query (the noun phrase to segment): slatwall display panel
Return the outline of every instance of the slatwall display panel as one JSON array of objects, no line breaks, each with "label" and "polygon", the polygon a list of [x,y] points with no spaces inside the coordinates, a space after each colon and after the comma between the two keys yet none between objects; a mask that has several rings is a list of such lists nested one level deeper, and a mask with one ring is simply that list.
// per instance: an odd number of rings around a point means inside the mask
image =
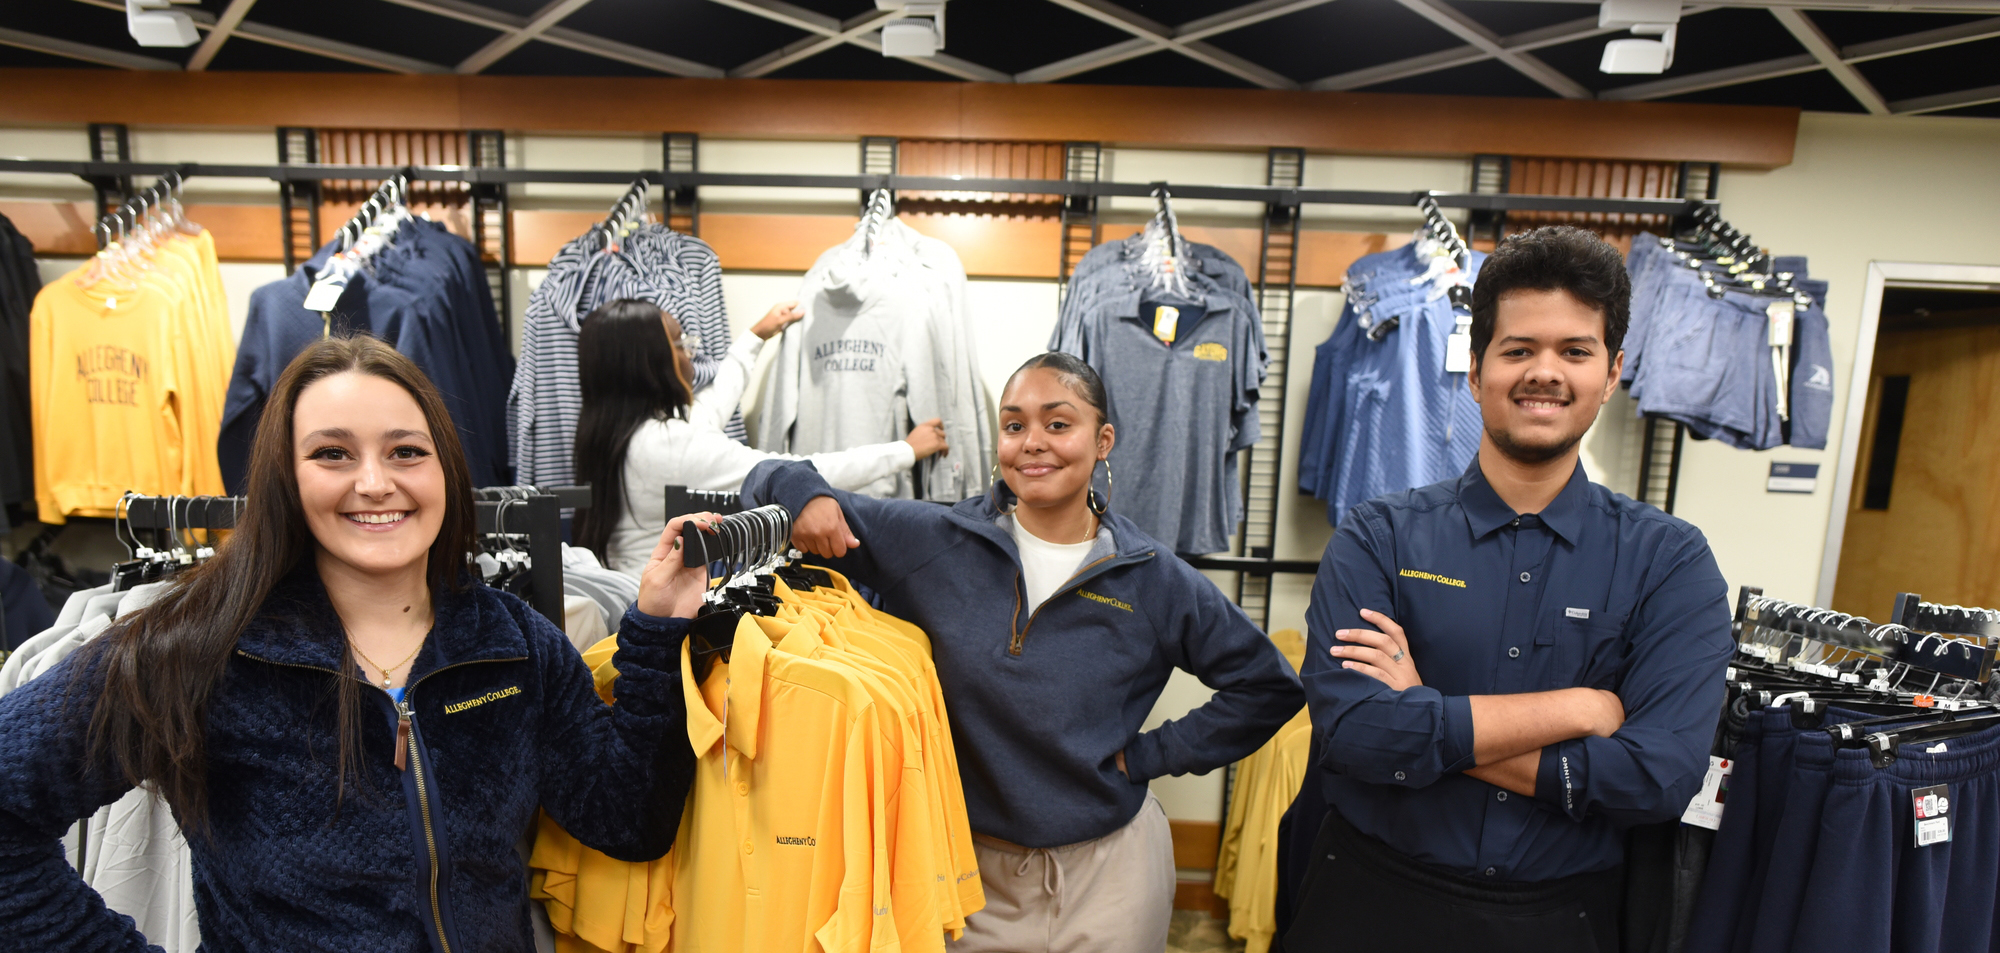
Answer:
[{"label": "slatwall display panel", "polygon": [[[953,176],[1061,180],[1064,176],[1065,146],[1061,143],[990,141],[906,140],[898,142],[897,173],[914,176]],[[1048,194],[969,192],[909,191],[898,194],[898,210],[911,213],[992,215],[1010,217],[1056,217],[1060,210],[1061,196]]]},{"label": "slatwall display panel", "polygon": [[[1516,194],[1617,198],[1671,198],[1679,196],[1679,164],[1674,162],[1612,161],[1527,157],[1511,158],[1506,191]],[[1508,211],[1504,220],[1504,235],[1552,224],[1570,224],[1594,230],[1623,252],[1629,252],[1632,237],[1645,230],[1658,234],[1671,226],[1670,216],[1632,213],[1581,213]]]},{"label": "slatwall display panel", "polygon": [[[473,165],[464,131],[417,130],[318,129],[318,161],[322,163],[388,166],[423,165]],[[470,239],[472,232],[468,209],[471,187],[463,182],[411,181],[407,198],[411,211],[444,223],[455,233]],[[322,183],[322,230],[329,235],[352,215],[379,188],[381,180],[329,180]]]}]

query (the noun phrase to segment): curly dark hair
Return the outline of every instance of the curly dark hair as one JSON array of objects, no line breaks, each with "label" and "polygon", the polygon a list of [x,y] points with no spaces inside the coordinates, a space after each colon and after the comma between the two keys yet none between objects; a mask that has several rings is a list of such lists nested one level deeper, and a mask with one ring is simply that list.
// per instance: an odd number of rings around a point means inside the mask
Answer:
[{"label": "curly dark hair", "polygon": [[1570,225],[1544,226],[1506,238],[1486,260],[1473,286],[1471,344],[1474,361],[1481,360],[1493,337],[1498,299],[1507,292],[1518,290],[1553,291],[1562,289],[1599,312],[1605,319],[1604,341],[1609,355],[1617,355],[1629,327],[1631,286],[1622,255],[1593,232]]}]

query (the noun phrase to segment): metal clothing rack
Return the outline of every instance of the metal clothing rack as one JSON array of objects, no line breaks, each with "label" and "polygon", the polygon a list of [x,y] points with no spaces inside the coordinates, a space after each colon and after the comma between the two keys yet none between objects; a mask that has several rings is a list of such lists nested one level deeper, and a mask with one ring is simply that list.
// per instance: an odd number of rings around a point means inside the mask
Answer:
[{"label": "metal clothing rack", "polygon": [[[540,489],[529,487],[499,487],[476,489],[477,532],[482,535],[526,535],[533,591],[532,606],[559,628],[564,624],[561,508],[590,506],[590,487],[565,486]],[[244,497],[134,497],[125,501],[123,521],[132,530],[232,530],[244,505]]]},{"label": "metal clothing rack", "polygon": [[[393,166],[299,163],[264,165],[134,162],[0,158],[0,173],[70,174],[89,180],[178,172],[183,178],[202,176],[268,179],[283,182],[386,178],[402,171],[413,181],[463,182],[478,185],[537,183],[629,185],[637,178],[673,191],[709,186],[788,188],[829,188],[1011,193],[1073,197],[1150,197],[1161,184],[1064,179],[1014,179],[888,174],[823,175],[691,172],[658,170],[626,171],[526,169],[458,166]],[[1511,194],[1311,189],[1287,186],[1216,186],[1169,184],[1175,198],[1247,201],[1291,207],[1308,204],[1412,206],[1425,195],[1441,207],[1486,211],[1529,211],[1683,215],[1712,200],[1576,197]]]}]

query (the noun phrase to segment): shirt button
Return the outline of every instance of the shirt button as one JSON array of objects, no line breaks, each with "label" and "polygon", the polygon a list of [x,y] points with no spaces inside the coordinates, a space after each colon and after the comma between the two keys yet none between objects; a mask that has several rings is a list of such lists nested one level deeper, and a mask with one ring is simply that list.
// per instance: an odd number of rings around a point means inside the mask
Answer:
[{"label": "shirt button", "polygon": [[1497,869],[1493,867],[1489,867],[1484,870],[1484,875],[1488,877],[1496,876]]},{"label": "shirt button", "polygon": [[1520,524],[1521,520],[1517,517],[1510,522],[1510,526],[1518,528]]},{"label": "shirt button", "polygon": [[1510,647],[1507,654],[1511,658],[1518,658],[1521,653],[1520,649],[1517,647]]},{"label": "shirt button", "polygon": [[1496,800],[1502,802],[1508,801],[1509,796],[1509,792],[1503,790],[1496,793]]},{"label": "shirt button", "polygon": [[1525,571],[1519,574],[1519,578],[1522,583],[1528,583],[1531,579],[1531,574]]},{"label": "shirt button", "polygon": [[742,845],[743,852],[747,855],[754,853],[754,847],[752,842],[748,840],[745,840]]},{"label": "shirt button", "polygon": [[1394,778],[1398,781],[1402,781],[1406,779],[1405,771],[1396,771],[1394,774]]},{"label": "shirt button", "polygon": [[739,782],[736,787],[736,793],[739,795],[747,795],[749,790],[749,786],[747,782]]}]

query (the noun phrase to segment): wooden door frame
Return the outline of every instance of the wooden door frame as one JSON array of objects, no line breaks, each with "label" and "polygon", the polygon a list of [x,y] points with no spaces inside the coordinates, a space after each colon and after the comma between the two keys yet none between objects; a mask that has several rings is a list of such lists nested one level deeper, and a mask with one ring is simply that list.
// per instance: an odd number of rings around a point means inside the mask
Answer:
[{"label": "wooden door frame", "polygon": [[1821,569],[1819,573],[1815,605],[1832,605],[1867,406],[1884,293],[1889,286],[1957,288],[2000,292],[2000,266],[1938,264],[1874,261],[1869,264],[1865,285],[1860,327],[1852,365]]}]

